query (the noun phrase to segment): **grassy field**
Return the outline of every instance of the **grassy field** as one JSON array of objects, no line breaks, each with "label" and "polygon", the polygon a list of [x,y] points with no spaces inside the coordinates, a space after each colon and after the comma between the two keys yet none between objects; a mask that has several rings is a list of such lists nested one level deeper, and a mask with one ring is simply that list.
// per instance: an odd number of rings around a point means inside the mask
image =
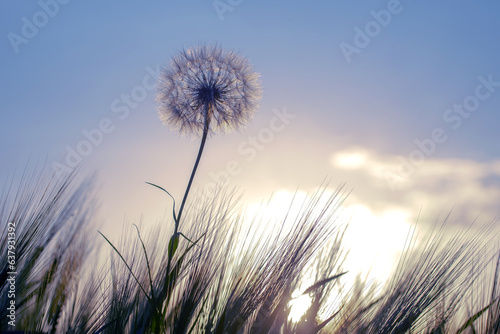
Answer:
[{"label": "grassy field", "polygon": [[[192,203],[202,203],[192,210],[187,200],[184,218],[176,228],[175,219],[168,219],[155,227],[133,226],[132,233],[125,233],[121,240],[109,240],[99,234],[93,222],[95,204],[92,199],[92,181],[76,182],[71,176],[59,182],[40,172],[24,176],[20,185],[7,185],[2,193],[0,215],[2,229],[1,316],[1,329],[29,333],[460,333],[497,333],[499,326],[499,267],[495,265],[497,249],[484,242],[490,229],[465,231],[441,243],[445,228],[437,228],[424,244],[413,248],[411,240],[391,279],[380,289],[360,280],[351,286],[341,285],[339,279],[349,268],[343,268],[344,249],[342,245],[343,227],[336,219],[336,212],[346,195],[341,187],[327,199],[321,189],[304,203],[292,203],[301,207],[298,215],[284,217],[278,227],[263,229],[265,217],[253,221],[244,216],[234,193],[220,188],[211,198],[200,199],[193,196]],[[310,304],[300,320],[291,321],[290,301],[298,294],[309,295]],[[302,291],[296,290],[311,272],[315,283]],[[96,245],[104,242],[105,246],[97,249]],[[13,300],[16,309],[11,313]]]}]

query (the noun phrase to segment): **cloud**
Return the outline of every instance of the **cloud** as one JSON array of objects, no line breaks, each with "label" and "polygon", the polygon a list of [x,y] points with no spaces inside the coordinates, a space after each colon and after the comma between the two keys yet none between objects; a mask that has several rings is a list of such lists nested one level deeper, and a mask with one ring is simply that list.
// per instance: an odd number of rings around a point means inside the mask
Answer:
[{"label": "cloud", "polygon": [[[402,157],[381,155],[360,147],[356,147],[337,152],[331,155],[330,164],[357,187],[352,196],[362,204],[382,209],[389,206],[395,206],[405,210],[411,210],[417,213],[422,209],[424,216],[437,215],[444,215],[452,210],[452,217],[464,224],[470,223],[479,216],[481,220],[492,220],[500,216],[500,161],[481,162],[462,159],[449,159],[429,158],[419,166],[405,166]],[[408,169],[406,174],[401,172],[406,168]]]}]

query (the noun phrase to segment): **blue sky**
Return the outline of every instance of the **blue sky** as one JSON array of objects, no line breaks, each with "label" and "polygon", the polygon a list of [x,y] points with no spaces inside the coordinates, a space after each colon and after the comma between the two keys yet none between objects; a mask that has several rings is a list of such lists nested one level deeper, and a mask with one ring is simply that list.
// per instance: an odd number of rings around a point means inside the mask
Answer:
[{"label": "blue sky", "polygon": [[[297,189],[308,193],[328,177],[333,187],[344,181],[353,192],[346,205],[355,209],[352,214],[381,223],[385,217],[399,217],[403,225],[414,221],[421,211],[421,220],[437,221],[453,209],[457,224],[468,223],[478,216],[485,221],[495,219],[500,213],[500,173],[499,124],[500,88],[499,3],[494,1],[471,2],[391,1],[317,1],[273,2],[256,0],[186,1],[70,1],[42,0],[38,2],[4,2],[0,17],[2,72],[0,83],[3,120],[0,124],[1,177],[3,181],[29,161],[45,160],[49,166],[80,160],[83,173],[97,172],[103,220],[110,230],[123,224],[123,218],[158,217],[167,205],[166,199],[143,183],[150,180],[167,188],[180,198],[199,144],[176,135],[161,124],[155,111],[154,72],[180,49],[202,43],[216,43],[247,56],[263,81],[263,100],[258,114],[246,131],[210,139],[194,186],[203,189],[226,171],[228,162],[236,162],[238,168],[228,182],[245,190],[244,200],[251,204],[275,192],[292,194]],[[284,114],[283,130],[266,137],[271,120]],[[86,133],[94,134],[94,142],[88,147]],[[473,111],[457,111],[455,105],[463,105]],[[67,158],[79,149],[87,155]]]}]

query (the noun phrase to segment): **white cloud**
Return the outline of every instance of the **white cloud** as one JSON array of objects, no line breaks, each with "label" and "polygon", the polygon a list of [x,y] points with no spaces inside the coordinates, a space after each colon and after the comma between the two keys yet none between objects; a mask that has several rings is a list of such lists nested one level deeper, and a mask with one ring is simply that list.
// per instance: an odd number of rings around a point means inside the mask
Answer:
[{"label": "white cloud", "polygon": [[[332,154],[331,165],[340,172],[355,188],[352,198],[362,204],[381,209],[388,206],[396,206],[402,209],[418,212],[421,208],[425,218],[446,213],[453,209],[453,216],[463,224],[469,223],[479,216],[485,221],[500,217],[500,165],[500,161],[484,162],[456,159],[441,159],[429,157],[419,166],[407,166],[405,160],[397,156],[385,156],[357,147]],[[339,157],[348,157],[350,156],[362,156],[366,159],[358,168],[353,169],[341,163]],[[387,178],[388,173],[392,173],[395,178]]]}]

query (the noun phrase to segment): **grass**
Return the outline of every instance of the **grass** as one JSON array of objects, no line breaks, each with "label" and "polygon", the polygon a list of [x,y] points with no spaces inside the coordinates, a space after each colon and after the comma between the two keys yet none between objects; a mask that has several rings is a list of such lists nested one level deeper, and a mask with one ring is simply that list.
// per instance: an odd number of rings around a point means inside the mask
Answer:
[{"label": "grass", "polygon": [[[7,250],[9,222],[16,224],[16,276],[15,280],[16,328],[8,325],[10,281],[6,250],[1,252],[0,297],[0,329],[29,333],[498,333],[500,326],[500,256],[497,249],[484,241],[491,231],[486,228],[479,231],[468,229],[446,240],[443,227],[439,227],[417,248],[414,234],[410,236],[395,273],[383,287],[370,285],[360,280],[353,286],[342,285],[340,278],[348,269],[342,264],[346,253],[342,245],[343,225],[337,221],[336,212],[347,195],[342,187],[327,197],[324,187],[303,203],[291,203],[294,209],[300,205],[299,215],[287,215],[276,225],[269,224],[264,218],[246,218],[234,192],[219,188],[210,198],[195,198],[186,202],[182,223],[175,219],[164,221],[154,227],[134,226],[118,240],[98,235],[93,219],[92,182],[88,180],[77,182],[72,175],[58,182],[41,172],[25,173],[19,185],[8,184],[2,194],[0,204],[1,248]],[[294,323],[290,318],[290,301],[297,293],[310,295],[311,304],[300,320]],[[315,282],[304,289],[303,283],[311,272]],[[96,257],[106,258],[104,265],[97,265]],[[194,210],[190,203],[200,203]]]},{"label": "grass", "polygon": [[[88,277],[83,279],[82,272],[83,264],[90,255],[92,243],[87,225],[94,208],[90,195],[91,182],[87,180],[76,187],[72,187],[73,175],[61,181],[45,178],[38,172],[29,173],[25,172],[18,185],[8,184],[2,194],[0,206],[0,217],[2,232],[0,239],[2,246],[0,284],[1,290],[0,325],[3,331],[9,328],[8,308],[13,299],[16,304],[16,328],[28,329],[33,332],[77,332],[92,325],[92,308],[98,295],[98,282]],[[15,254],[15,268],[9,267],[8,256]],[[8,249],[8,245],[13,245],[10,232],[15,234],[15,247]],[[15,280],[10,279],[12,271],[16,271]],[[10,292],[15,294],[15,299],[9,297]]]}]

